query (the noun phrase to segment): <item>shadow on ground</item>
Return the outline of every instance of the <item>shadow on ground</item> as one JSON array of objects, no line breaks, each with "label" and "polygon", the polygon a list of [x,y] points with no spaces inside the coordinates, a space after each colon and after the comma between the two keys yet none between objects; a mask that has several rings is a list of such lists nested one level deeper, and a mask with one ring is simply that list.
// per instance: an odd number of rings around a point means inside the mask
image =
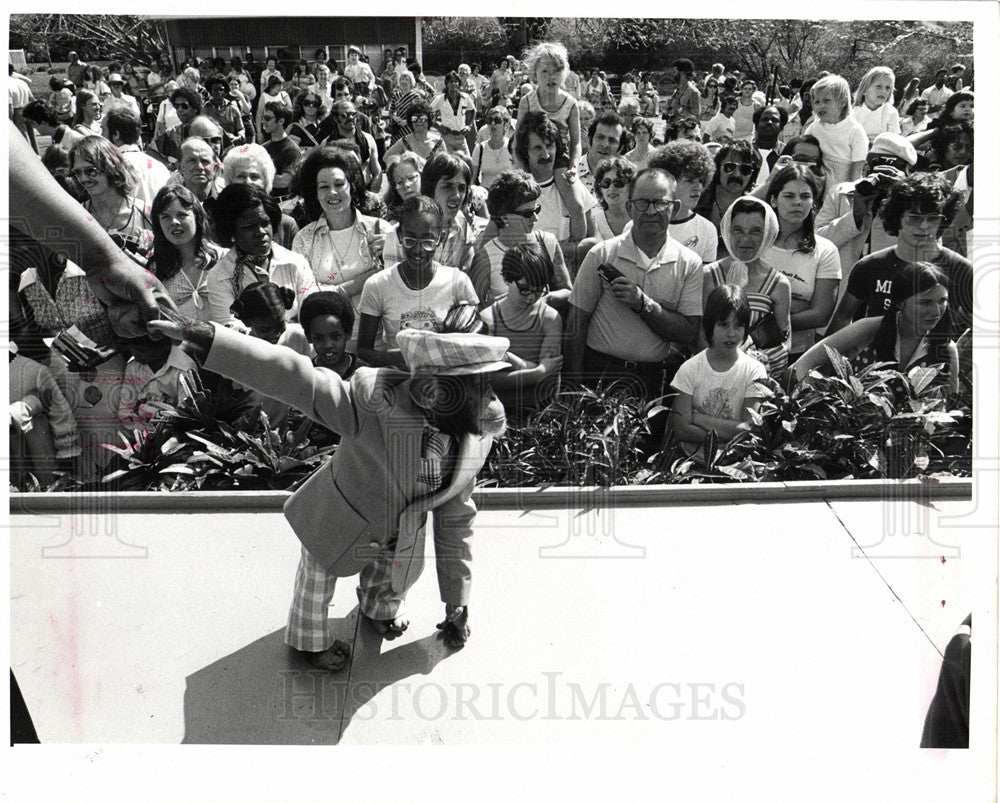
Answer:
[{"label": "shadow on ground", "polygon": [[336,636],[353,644],[353,663],[344,672],[332,674],[315,669],[306,660],[289,650],[283,641],[284,627],[267,635],[187,677],[184,702],[185,744],[238,744],[279,745],[336,744],[359,710],[359,726],[374,715],[372,698],[394,684],[414,674],[427,674],[450,652],[434,634],[393,648],[366,623],[359,625],[357,607],[347,617],[333,620]]}]

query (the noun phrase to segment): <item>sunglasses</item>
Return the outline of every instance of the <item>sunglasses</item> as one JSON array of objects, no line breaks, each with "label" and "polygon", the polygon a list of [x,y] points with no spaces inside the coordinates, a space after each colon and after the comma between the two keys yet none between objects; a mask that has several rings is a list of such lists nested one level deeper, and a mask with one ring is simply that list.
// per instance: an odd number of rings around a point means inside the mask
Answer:
[{"label": "sunglasses", "polygon": [[437,248],[440,242],[440,237],[432,239],[421,239],[407,236],[402,236],[400,241],[405,248],[410,249],[420,246],[425,251],[432,252]]},{"label": "sunglasses", "polygon": [[491,118],[487,118],[487,122],[492,125],[495,124],[500,124],[505,122],[504,118],[500,117],[493,117]]},{"label": "sunglasses", "polygon": [[514,210],[510,213],[521,217],[527,219],[538,216],[542,209],[541,205],[536,205],[533,209],[523,210]]},{"label": "sunglasses", "polygon": [[751,164],[726,162],[722,164],[721,168],[724,173],[730,174],[738,170],[743,177],[749,177],[754,170]]},{"label": "sunglasses", "polygon": [[319,101],[313,100],[304,100],[302,103],[303,107],[318,107],[321,105]]},{"label": "sunglasses", "polygon": [[514,283],[520,295],[524,297],[539,296],[544,295],[548,290],[548,286],[539,287],[535,288],[531,287],[525,287],[515,281]]},{"label": "sunglasses", "polygon": [[344,114],[338,114],[337,117],[340,120],[346,122],[353,121],[357,119],[357,113],[346,113]]},{"label": "sunglasses", "polygon": [[419,123],[425,123],[425,124],[429,122],[429,118],[425,115],[416,116],[410,119],[412,124]]},{"label": "sunglasses", "polygon": [[628,186],[629,182],[622,178],[613,179],[605,178],[600,181],[598,185],[600,189],[609,189],[612,185],[617,188],[622,189]]},{"label": "sunglasses", "polygon": [[81,168],[73,168],[70,172],[74,177],[80,180],[97,178],[97,176],[101,175],[101,171],[94,167],[85,167]]}]

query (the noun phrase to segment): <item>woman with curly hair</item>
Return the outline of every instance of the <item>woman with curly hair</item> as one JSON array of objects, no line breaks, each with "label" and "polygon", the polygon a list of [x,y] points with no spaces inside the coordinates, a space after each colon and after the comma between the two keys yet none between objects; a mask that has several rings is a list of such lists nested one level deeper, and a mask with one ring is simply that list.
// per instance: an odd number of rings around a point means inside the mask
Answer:
[{"label": "woman with curly hair", "polygon": [[420,100],[409,106],[406,113],[406,122],[411,129],[411,133],[405,134],[388,148],[384,156],[386,159],[406,151],[411,151],[416,153],[426,160],[436,153],[446,149],[444,141],[440,134],[430,127],[435,116],[430,107],[425,101]]},{"label": "woman with curly hair", "polygon": [[321,290],[338,290],[347,296],[356,308],[365,280],[383,267],[382,253],[386,234],[393,228],[386,220],[362,215],[360,208],[365,199],[365,184],[359,160],[353,153],[344,149],[326,146],[314,150],[302,163],[299,174],[300,190],[310,222],[300,230],[293,243],[292,250],[304,257],[310,265],[316,283]]},{"label": "woman with curly hair", "polygon": [[791,285],[791,317],[792,339],[790,347],[790,360],[794,360],[814,344],[816,332],[826,327],[833,315],[842,275],[838,248],[830,241],[814,234],[814,224],[817,206],[821,201],[818,181],[813,171],[804,165],[793,164],[778,171],[770,183],[767,200],[778,216],[779,230],[775,243],[760,256],[764,262],[776,268],[788,278]]},{"label": "woman with curly hair", "polygon": [[202,321],[209,321],[211,312],[206,293],[208,272],[220,261],[223,251],[206,237],[209,225],[205,211],[195,195],[182,185],[170,185],[161,189],[153,200],[152,209],[153,251],[148,267],[161,282],[181,313]]},{"label": "woman with curly hair", "polygon": [[143,262],[152,245],[153,238],[148,206],[134,196],[138,180],[135,170],[109,141],[99,136],[88,136],[76,143],[70,151],[71,173],[88,196],[83,206],[122,249]]},{"label": "woman with curly hair", "polygon": [[[315,87],[311,87],[296,96],[293,103],[294,121],[288,130],[288,136],[306,153],[312,149],[324,145],[334,130],[334,121]],[[267,108],[264,101],[258,106],[258,114],[263,115],[262,109]]]},{"label": "woman with curly hair", "polygon": [[636,165],[627,157],[616,157],[602,161],[597,167],[594,178],[594,191],[600,204],[599,208],[594,210],[593,220],[597,230],[595,242],[610,239],[623,233],[632,218],[626,207],[629,184],[638,171]]}]

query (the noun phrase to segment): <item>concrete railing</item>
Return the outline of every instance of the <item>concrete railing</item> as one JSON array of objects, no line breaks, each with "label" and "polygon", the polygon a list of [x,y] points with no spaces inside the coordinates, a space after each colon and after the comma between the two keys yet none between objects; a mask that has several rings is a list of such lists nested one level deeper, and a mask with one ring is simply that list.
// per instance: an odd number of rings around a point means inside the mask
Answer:
[{"label": "concrete railing", "polygon": [[[925,502],[937,499],[972,499],[972,478],[947,478],[943,479],[822,481],[728,484],[699,484],[599,487],[479,488],[473,496],[480,509],[531,509],[660,506],[671,505],[803,502],[826,500],[872,500]],[[177,513],[211,510],[222,512],[263,512],[280,510],[289,493],[285,491],[188,491],[182,492],[56,493],[12,493],[9,498],[11,515],[47,514],[67,512],[100,514],[149,511]]]}]

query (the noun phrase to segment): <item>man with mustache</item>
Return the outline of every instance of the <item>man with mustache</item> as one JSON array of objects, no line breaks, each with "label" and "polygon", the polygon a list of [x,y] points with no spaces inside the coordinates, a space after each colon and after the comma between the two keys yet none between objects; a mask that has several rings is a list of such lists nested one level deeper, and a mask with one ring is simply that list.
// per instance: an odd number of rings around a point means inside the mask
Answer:
[{"label": "man with mustache", "polygon": [[746,141],[735,141],[721,148],[715,155],[715,175],[694,211],[712,222],[717,230],[726,210],[735,200],[748,191],[753,177],[761,165],[756,150]]}]

